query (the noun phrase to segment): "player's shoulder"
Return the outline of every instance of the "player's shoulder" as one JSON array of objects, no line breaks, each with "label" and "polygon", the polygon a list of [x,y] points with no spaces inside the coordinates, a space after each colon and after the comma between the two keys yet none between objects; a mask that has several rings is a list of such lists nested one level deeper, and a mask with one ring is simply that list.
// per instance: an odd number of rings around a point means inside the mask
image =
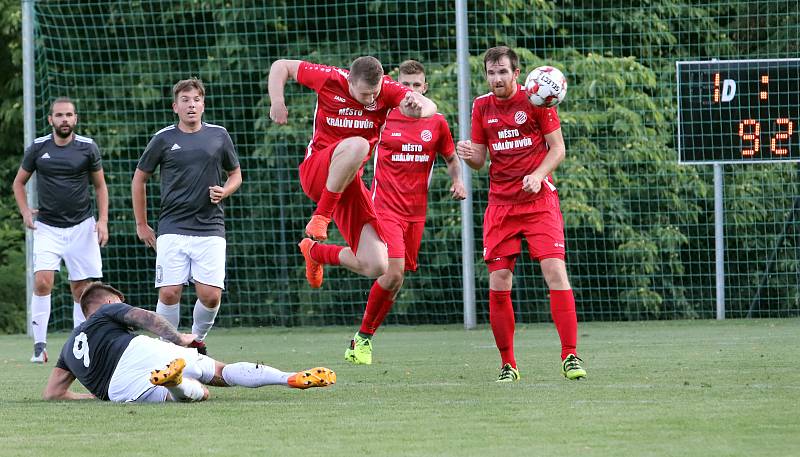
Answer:
[{"label": "player's shoulder", "polygon": [[176,131],[176,126],[175,124],[171,124],[157,131],[153,134],[153,138],[160,138],[168,136],[172,134]]},{"label": "player's shoulder", "polygon": [[216,124],[208,123],[204,123],[205,126],[213,131],[219,131],[223,132],[228,133],[227,129],[223,126]]},{"label": "player's shoulder", "polygon": [[489,105],[495,100],[495,96],[492,92],[488,92],[475,98],[473,102],[473,107],[484,107]]},{"label": "player's shoulder", "polygon": [[28,152],[34,152],[39,151],[45,147],[49,144],[52,144],[52,134],[47,134],[49,135],[42,136],[35,139],[28,149]]}]

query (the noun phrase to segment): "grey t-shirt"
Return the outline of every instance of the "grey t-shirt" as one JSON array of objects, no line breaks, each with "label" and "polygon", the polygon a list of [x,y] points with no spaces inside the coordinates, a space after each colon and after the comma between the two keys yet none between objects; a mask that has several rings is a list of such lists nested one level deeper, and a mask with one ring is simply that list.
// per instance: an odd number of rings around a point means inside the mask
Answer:
[{"label": "grey t-shirt", "polygon": [[133,307],[124,303],[105,304],[86,321],[74,329],[62,348],[56,367],[69,371],[96,397],[103,400],[108,400],[108,390],[110,382],[119,361],[132,339],[136,336],[123,321],[123,316]]},{"label": "grey t-shirt", "polygon": [[92,205],[90,197],[91,173],[102,169],[100,150],[91,138],[75,135],[73,141],[64,146],[57,146],[50,135],[35,139],[33,144],[26,150],[20,167],[30,173],[37,172],[37,186],[39,210],[37,219],[45,224],[61,228],[74,226],[92,216]]},{"label": "grey t-shirt", "polygon": [[225,236],[223,204],[212,204],[209,195],[209,187],[223,184],[223,171],[231,172],[239,166],[239,161],[232,141],[226,129],[218,125],[203,123],[201,130],[193,133],[182,132],[176,125],[169,126],[159,131],[154,135],[140,159],[137,168],[147,173],[153,173],[160,165],[161,195],[161,205],[157,230],[158,235],[169,234],[177,234],[199,236]]}]

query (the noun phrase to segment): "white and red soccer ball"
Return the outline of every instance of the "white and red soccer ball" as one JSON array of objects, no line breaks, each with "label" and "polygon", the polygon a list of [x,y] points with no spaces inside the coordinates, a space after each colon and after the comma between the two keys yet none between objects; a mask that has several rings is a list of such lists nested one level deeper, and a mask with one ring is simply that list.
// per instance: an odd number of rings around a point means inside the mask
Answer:
[{"label": "white and red soccer ball", "polygon": [[548,66],[542,66],[535,69],[528,74],[524,85],[529,101],[534,105],[540,107],[554,107],[564,100],[567,92],[567,83],[566,79],[561,71],[554,67]]}]

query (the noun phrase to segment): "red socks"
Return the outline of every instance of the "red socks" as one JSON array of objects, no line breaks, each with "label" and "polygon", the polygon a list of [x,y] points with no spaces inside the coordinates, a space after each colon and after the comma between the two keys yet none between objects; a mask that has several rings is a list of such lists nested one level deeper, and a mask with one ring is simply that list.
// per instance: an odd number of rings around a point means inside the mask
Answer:
[{"label": "red socks", "polygon": [[320,199],[317,203],[317,207],[313,214],[318,215],[331,219],[333,212],[343,193],[334,193],[325,188],[322,192]]},{"label": "red socks", "polygon": [[574,354],[577,356],[576,348],[577,342],[577,321],[573,291],[571,290],[550,290],[550,301],[552,318],[560,338],[562,348],[561,357],[563,361],[569,354]]},{"label": "red socks", "polygon": [[345,247],[343,246],[323,244],[318,242],[313,245],[310,251],[310,255],[313,260],[321,264],[334,265],[340,265],[339,254]]},{"label": "red socks", "polygon": [[515,322],[514,310],[511,298],[511,291],[501,291],[489,290],[489,303],[490,323],[497,347],[500,352],[501,358],[501,365],[509,364],[516,369],[516,364],[513,347],[514,340]]},{"label": "red socks", "polygon": [[394,303],[393,299],[394,291],[384,289],[376,280],[371,288],[359,333],[372,335],[382,323]]}]

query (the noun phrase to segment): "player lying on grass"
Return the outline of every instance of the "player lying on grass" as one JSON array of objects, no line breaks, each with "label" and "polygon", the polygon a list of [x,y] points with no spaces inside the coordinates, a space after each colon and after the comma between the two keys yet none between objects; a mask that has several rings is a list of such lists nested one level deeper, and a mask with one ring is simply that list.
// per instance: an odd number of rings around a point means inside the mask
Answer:
[{"label": "player lying on grass", "polygon": [[[88,285],[83,294],[80,303],[87,320],[73,331],[64,346],[43,393],[44,400],[73,400],[95,398],[117,402],[203,401],[208,399],[209,391],[203,384],[222,387],[239,386],[255,388],[270,385],[283,385],[300,389],[329,386],[336,382],[336,374],[329,369],[320,367],[294,373],[284,372],[265,365],[243,362],[225,364],[198,353],[197,349],[184,347],[194,341],[195,335],[179,333],[165,318],[153,312],[125,304],[123,294],[109,285],[96,281]],[[92,393],[78,393],[68,390],[76,379]],[[130,328],[140,328],[154,333],[159,339],[133,333]]]}]

